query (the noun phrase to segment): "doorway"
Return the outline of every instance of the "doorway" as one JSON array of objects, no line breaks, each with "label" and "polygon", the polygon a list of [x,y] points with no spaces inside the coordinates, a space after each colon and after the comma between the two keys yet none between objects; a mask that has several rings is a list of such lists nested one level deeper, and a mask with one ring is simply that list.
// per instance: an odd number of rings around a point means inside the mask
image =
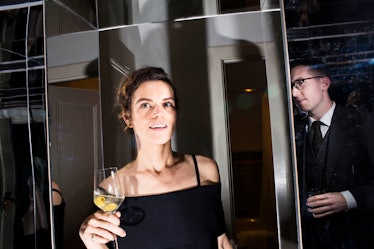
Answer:
[{"label": "doorway", "polygon": [[234,212],[235,218],[234,227],[237,249],[273,249],[278,248],[274,188],[274,177],[271,142],[270,125],[270,117],[267,92],[266,67],[264,59],[260,58],[250,58],[224,62],[224,79],[226,91],[230,142],[234,197]]}]

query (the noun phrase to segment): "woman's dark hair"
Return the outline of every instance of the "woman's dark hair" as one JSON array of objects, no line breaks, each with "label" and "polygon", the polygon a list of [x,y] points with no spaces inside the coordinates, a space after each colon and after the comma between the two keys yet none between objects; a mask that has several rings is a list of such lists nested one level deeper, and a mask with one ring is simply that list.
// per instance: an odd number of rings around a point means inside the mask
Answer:
[{"label": "woman's dark hair", "polygon": [[[121,82],[117,92],[117,106],[119,110],[119,117],[122,121],[124,117],[130,119],[131,109],[131,105],[134,92],[138,89],[141,84],[148,81],[162,81],[168,84],[172,89],[174,93],[175,105],[176,110],[178,111],[178,102],[176,94],[176,90],[172,82],[169,78],[167,73],[161,68],[155,67],[148,67],[150,66],[138,69],[134,71],[126,78]],[[125,129],[129,128],[126,125]]]}]

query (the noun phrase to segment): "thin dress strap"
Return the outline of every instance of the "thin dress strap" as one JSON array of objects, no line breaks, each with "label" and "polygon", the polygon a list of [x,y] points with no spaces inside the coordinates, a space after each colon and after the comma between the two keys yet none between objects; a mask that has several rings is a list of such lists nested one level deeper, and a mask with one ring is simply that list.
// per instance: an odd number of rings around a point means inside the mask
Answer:
[{"label": "thin dress strap", "polygon": [[194,154],[192,156],[194,163],[196,174],[198,186],[202,185],[200,183],[200,179],[198,167],[196,157]]},{"label": "thin dress strap", "polygon": [[62,198],[62,195],[60,191],[58,189],[52,188],[52,191],[57,192]]}]

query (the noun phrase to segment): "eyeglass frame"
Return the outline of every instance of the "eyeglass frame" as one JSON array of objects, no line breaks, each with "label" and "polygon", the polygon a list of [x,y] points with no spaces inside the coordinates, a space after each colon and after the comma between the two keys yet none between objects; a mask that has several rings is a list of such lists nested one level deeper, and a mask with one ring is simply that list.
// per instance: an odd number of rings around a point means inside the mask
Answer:
[{"label": "eyeglass frame", "polygon": [[304,81],[306,80],[318,78],[321,79],[319,78],[323,78],[326,76],[321,75],[317,75],[319,76],[313,76],[311,77],[298,79],[292,82],[291,83],[291,91],[294,87],[295,88],[298,90],[302,90],[304,87]]}]

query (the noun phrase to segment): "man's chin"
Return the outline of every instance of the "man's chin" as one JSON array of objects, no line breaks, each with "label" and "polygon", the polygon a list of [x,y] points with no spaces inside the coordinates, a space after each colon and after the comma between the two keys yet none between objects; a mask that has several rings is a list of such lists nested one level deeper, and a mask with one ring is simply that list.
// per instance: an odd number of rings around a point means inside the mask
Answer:
[{"label": "man's chin", "polygon": [[298,106],[300,110],[304,111],[302,112],[306,112],[310,111],[310,107],[309,109],[306,105],[300,104]]}]

